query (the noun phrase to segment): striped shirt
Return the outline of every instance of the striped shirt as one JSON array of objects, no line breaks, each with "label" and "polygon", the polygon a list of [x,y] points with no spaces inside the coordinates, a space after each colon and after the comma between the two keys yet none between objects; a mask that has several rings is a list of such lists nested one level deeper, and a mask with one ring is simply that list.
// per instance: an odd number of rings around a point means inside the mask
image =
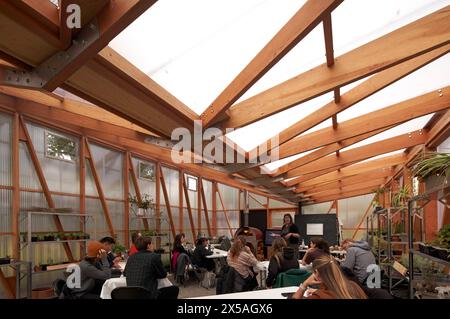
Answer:
[{"label": "striped shirt", "polygon": [[252,269],[258,262],[254,255],[245,251],[241,251],[239,255],[236,257],[232,258],[228,252],[228,254],[227,261],[228,265],[236,270],[243,278],[247,278],[249,276],[253,276]]}]

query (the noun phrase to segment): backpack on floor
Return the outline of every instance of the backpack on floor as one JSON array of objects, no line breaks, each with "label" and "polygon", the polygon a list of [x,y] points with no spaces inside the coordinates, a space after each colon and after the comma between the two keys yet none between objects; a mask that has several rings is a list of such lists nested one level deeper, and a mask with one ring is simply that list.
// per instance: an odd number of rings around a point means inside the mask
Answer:
[{"label": "backpack on floor", "polygon": [[209,289],[215,287],[216,281],[216,277],[215,273],[209,271],[205,273],[203,279],[200,283],[200,286],[204,288]]}]

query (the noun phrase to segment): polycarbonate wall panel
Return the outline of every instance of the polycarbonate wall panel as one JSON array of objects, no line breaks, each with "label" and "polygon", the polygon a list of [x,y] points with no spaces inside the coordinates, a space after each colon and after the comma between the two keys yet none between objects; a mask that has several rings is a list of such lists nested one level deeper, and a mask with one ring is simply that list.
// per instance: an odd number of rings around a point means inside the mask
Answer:
[{"label": "polycarbonate wall panel", "polygon": [[[164,167],[162,167],[162,171],[166,185],[167,190],[171,206],[179,206],[179,172],[176,170]],[[161,192],[161,203],[165,203],[162,191]]]},{"label": "polycarbonate wall panel", "polygon": [[47,132],[54,133],[68,138],[76,143],[77,147],[77,153],[78,155],[79,143],[78,138],[50,129],[28,123],[26,125],[32,141],[36,154],[38,158],[49,188],[52,191],[79,194],[79,163],[78,158],[75,162],[56,159],[45,156],[46,139],[45,136]]},{"label": "polycarbonate wall panel", "polygon": [[329,210],[332,204],[332,202],[324,202],[326,203],[321,203],[317,204],[302,206],[301,208],[302,214],[326,214]]},{"label": "polycarbonate wall panel", "polygon": [[272,199],[269,199],[269,207],[272,208],[281,208],[290,207],[297,208],[297,206],[283,202]]},{"label": "polycarbonate wall panel", "polygon": [[38,178],[32,161],[25,142],[19,142],[19,151],[20,165],[19,169],[20,175],[20,187],[28,189],[38,190],[42,189]]},{"label": "polycarbonate wall panel", "polygon": [[124,229],[124,202],[112,201],[107,201],[109,211],[114,228],[117,232],[118,232]]},{"label": "polycarbonate wall panel", "polygon": [[[206,203],[208,210],[212,210],[212,182],[205,180],[203,180],[203,190],[205,195],[206,201]],[[203,201],[202,204],[203,206]]]},{"label": "polycarbonate wall panel", "polygon": [[[79,214],[80,201],[79,197],[53,195],[52,197],[54,201],[57,208],[68,208],[72,209],[75,214]],[[63,228],[66,232],[77,232],[81,231],[80,224],[80,217],[68,216],[60,215],[59,217],[61,221]]]},{"label": "polycarbonate wall panel", "polygon": [[[344,228],[356,228],[367,210],[374,196],[373,194],[366,195],[344,199],[338,201],[339,213],[339,218],[342,223]],[[363,226],[365,226],[363,222]]]},{"label": "polycarbonate wall panel", "polygon": [[8,186],[12,186],[12,178],[11,171],[12,173],[11,164],[11,141],[12,121],[12,117],[6,114],[0,113],[0,185]]},{"label": "polycarbonate wall panel", "polygon": [[[12,191],[10,190],[0,189],[0,232],[2,232],[7,233],[12,231],[12,221],[11,223],[12,215]],[[2,236],[0,236],[0,240],[2,240]]]},{"label": "polycarbonate wall panel", "polygon": [[86,170],[85,179],[85,194],[88,196],[93,196],[98,197],[98,193],[97,189],[93,176],[92,172],[91,167],[88,160],[86,158],[85,163]]},{"label": "polycarbonate wall panel", "polygon": [[[239,204],[239,190],[236,188],[231,187],[223,184],[218,183],[218,191],[220,191],[223,201],[226,210],[238,210]],[[217,207],[218,211],[223,209],[218,196],[217,197]]]},{"label": "polycarbonate wall panel", "polygon": [[97,239],[107,236],[112,236],[108,228],[108,225],[106,221],[101,203],[99,199],[86,198],[86,214],[93,215],[95,219],[96,229],[94,229],[90,224],[87,232],[93,236],[94,236],[95,231]]},{"label": "polycarbonate wall panel", "polygon": [[[266,197],[249,192],[249,209],[266,209],[260,204],[267,204],[267,197]],[[240,195],[241,201],[241,207],[244,208],[244,192],[241,192],[241,197]]]},{"label": "polycarbonate wall panel", "polygon": [[95,144],[90,144],[90,147],[96,170],[100,180],[106,198],[123,199],[123,154],[119,152],[105,148]]},{"label": "polycarbonate wall panel", "polygon": [[[152,165],[153,165],[156,170],[155,165],[153,162],[145,161],[140,159],[134,158],[132,158],[132,162],[138,183],[140,190],[142,196],[147,195],[149,195],[153,200],[156,204],[156,179],[153,181],[139,177],[139,163],[141,162],[145,164]],[[154,171],[155,173],[156,175],[156,171]]]},{"label": "polycarbonate wall panel", "polygon": [[[43,193],[35,192],[20,192],[20,207],[21,211],[20,226],[21,232],[28,232],[27,223],[27,212],[22,212],[22,210],[27,210],[33,208],[48,208],[46,200]],[[38,215],[33,215],[32,220],[32,232],[56,232],[57,230],[54,222],[52,216]]]}]

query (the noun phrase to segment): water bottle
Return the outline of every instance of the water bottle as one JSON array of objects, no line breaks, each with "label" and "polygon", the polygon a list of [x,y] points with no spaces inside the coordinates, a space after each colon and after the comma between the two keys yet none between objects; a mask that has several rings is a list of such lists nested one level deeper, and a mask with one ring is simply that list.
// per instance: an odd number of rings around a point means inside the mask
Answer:
[{"label": "water bottle", "polygon": [[305,242],[303,238],[302,241],[301,248],[304,249],[305,247]]}]

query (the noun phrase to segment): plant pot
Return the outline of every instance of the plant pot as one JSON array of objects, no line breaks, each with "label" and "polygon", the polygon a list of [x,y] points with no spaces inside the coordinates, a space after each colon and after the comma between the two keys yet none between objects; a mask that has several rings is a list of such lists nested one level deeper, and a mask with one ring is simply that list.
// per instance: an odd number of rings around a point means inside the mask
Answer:
[{"label": "plant pot", "polygon": [[1,258],[0,259],[0,265],[9,264],[10,264],[11,260],[9,257],[3,257]]},{"label": "plant pot", "polygon": [[142,217],[147,215],[147,209],[139,208],[138,207],[136,215],[139,217]]},{"label": "plant pot", "polygon": [[32,236],[31,239],[32,242],[38,242],[38,237],[36,236]]},{"label": "plant pot", "polygon": [[438,258],[438,250],[437,248],[433,246],[429,246],[429,251],[428,253],[430,256]]},{"label": "plant pot", "polygon": [[53,288],[49,287],[44,287],[46,288],[37,288],[32,290],[32,299],[48,299],[53,298],[55,297]]},{"label": "plant pot", "polygon": [[440,259],[447,261],[449,260],[450,254],[449,250],[448,250],[444,248],[437,248],[437,257]]}]

